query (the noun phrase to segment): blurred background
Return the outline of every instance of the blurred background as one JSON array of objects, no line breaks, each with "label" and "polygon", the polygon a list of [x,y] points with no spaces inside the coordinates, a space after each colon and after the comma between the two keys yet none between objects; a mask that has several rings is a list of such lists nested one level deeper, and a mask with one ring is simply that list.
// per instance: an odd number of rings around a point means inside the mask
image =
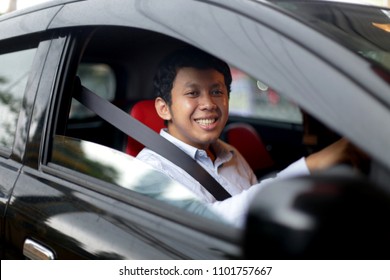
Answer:
[{"label": "blurred background", "polygon": [[53,1],[51,0],[0,0],[0,14],[6,13],[12,11],[19,9],[20,9],[35,5],[45,2],[49,1]]}]

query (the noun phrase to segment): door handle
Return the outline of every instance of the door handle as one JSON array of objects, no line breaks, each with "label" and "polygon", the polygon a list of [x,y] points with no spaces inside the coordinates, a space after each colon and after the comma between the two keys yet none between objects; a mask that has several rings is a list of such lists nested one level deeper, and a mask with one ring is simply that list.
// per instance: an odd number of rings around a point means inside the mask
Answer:
[{"label": "door handle", "polygon": [[28,258],[32,260],[54,260],[55,256],[53,252],[49,249],[42,245],[28,238],[27,238],[24,243],[23,248],[23,255]]}]

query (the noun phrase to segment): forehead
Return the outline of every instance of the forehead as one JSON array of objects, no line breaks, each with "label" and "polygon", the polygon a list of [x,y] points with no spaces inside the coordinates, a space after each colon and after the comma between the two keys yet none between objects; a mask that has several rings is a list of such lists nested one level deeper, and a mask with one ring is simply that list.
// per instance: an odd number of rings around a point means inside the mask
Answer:
[{"label": "forehead", "polygon": [[217,84],[221,83],[224,84],[224,78],[223,74],[216,70],[212,68],[206,69],[201,69],[190,67],[184,67],[177,70],[177,73],[174,81],[174,85],[181,86],[188,86],[200,84],[204,85],[205,84]]}]

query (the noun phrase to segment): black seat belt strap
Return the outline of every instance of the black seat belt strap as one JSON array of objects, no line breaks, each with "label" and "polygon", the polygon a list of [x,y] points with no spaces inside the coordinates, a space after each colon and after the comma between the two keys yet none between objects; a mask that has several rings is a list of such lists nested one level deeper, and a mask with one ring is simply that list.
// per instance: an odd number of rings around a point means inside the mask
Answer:
[{"label": "black seat belt strap", "polygon": [[77,100],[89,109],[93,111],[103,119],[129,136],[133,138],[155,152],[159,154],[173,163],[179,166],[194,178],[215,197],[216,200],[221,201],[232,196],[214,179],[214,178],[193,159],[173,144],[155,132],[151,129],[122,110],[94,93],[80,84],[81,89],[77,91],[80,96],[74,96]]}]

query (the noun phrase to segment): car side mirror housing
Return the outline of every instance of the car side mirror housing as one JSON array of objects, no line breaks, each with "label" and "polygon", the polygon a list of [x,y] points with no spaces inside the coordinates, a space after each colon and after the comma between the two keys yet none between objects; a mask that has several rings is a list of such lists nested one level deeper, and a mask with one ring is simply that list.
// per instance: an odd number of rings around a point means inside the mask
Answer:
[{"label": "car side mirror housing", "polygon": [[249,259],[390,259],[390,197],[388,193],[374,186],[365,179],[350,176],[318,175],[284,180],[275,181],[258,193],[250,207],[244,235],[244,258]]}]

